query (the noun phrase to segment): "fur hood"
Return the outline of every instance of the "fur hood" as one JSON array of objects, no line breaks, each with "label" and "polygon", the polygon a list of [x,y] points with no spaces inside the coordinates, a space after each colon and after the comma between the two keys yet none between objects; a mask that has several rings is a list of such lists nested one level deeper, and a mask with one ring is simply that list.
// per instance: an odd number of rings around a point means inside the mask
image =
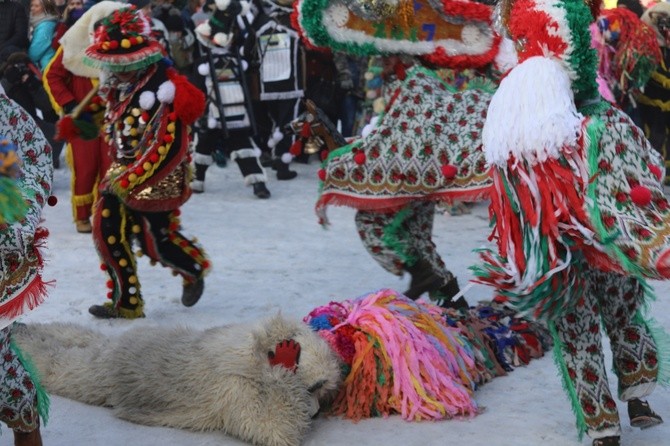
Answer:
[{"label": "fur hood", "polygon": [[92,35],[95,23],[101,19],[109,15],[116,10],[127,6],[129,4],[104,0],[94,5],[87,11],[82,16],[62,37],[59,42],[63,49],[63,66],[75,75],[92,78],[98,78],[100,74],[100,70],[84,65],[82,56],[85,50],[92,42]]}]

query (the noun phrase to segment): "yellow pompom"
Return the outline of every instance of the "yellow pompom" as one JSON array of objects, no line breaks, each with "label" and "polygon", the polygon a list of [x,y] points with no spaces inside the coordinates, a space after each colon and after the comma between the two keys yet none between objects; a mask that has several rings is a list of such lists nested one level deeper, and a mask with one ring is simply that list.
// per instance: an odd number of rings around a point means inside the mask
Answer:
[{"label": "yellow pompom", "polygon": [[108,209],[103,209],[101,213],[102,217],[107,218],[111,215],[111,211]]},{"label": "yellow pompom", "polygon": [[109,236],[107,239],[107,243],[111,245],[116,243],[116,237],[114,236]]},{"label": "yellow pompom", "polygon": [[138,225],[133,225],[131,229],[133,233],[137,234],[138,233],[141,231],[141,227]]},{"label": "yellow pompom", "polygon": [[137,297],[133,296],[129,298],[129,302],[131,305],[135,305],[139,302],[138,301]]},{"label": "yellow pompom", "polygon": [[121,42],[121,47],[127,49],[131,47],[131,44],[129,40],[127,39],[122,39]]},{"label": "yellow pompom", "polygon": [[137,181],[138,176],[134,173],[132,173],[128,175],[128,179],[130,182],[134,182]]},{"label": "yellow pompom", "polygon": [[139,117],[141,114],[141,109],[139,108],[133,108],[131,111],[132,116],[137,117]]},{"label": "yellow pompom", "polygon": [[136,38],[137,44],[140,44],[144,42],[142,41],[144,41],[142,36],[137,36]]},{"label": "yellow pompom", "polygon": [[132,116],[128,116],[124,119],[124,123],[130,125],[134,124],[135,120],[136,119]]},{"label": "yellow pompom", "polygon": [[139,131],[135,128],[131,128],[129,132],[129,135],[132,136],[137,136],[138,132]]},{"label": "yellow pompom", "polygon": [[170,133],[174,133],[176,129],[174,122],[170,122],[166,127],[166,130]]},{"label": "yellow pompom", "polygon": [[131,147],[135,148],[138,145],[139,141],[135,140],[131,140],[130,143]]},{"label": "yellow pompom", "polygon": [[124,267],[128,265],[128,261],[125,259],[120,259],[119,261],[119,265],[122,267]]},{"label": "yellow pompom", "polygon": [[147,171],[148,171],[153,167],[151,163],[149,162],[145,162],[143,165],[144,170]]},{"label": "yellow pompom", "polygon": [[167,148],[164,146],[159,146],[157,150],[160,155],[165,155],[167,151]]},{"label": "yellow pompom", "polygon": [[137,282],[137,277],[133,275],[128,278],[128,282],[132,284],[138,283]]},{"label": "yellow pompom", "polygon": [[142,250],[137,250],[135,254],[137,258],[138,257],[139,258],[144,256],[144,254]]}]

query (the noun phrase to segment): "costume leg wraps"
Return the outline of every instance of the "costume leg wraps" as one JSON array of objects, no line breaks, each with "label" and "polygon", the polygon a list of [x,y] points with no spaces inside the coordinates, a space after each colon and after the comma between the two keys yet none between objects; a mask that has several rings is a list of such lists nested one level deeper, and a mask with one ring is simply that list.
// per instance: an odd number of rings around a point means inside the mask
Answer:
[{"label": "costume leg wraps", "polygon": [[[242,148],[231,150],[231,159],[236,162],[244,179],[245,185],[250,185],[261,182],[267,182],[267,177],[265,171],[261,165],[259,158],[261,153],[260,149],[256,145],[251,137],[246,136],[237,138],[240,140],[237,146]],[[226,145],[229,145],[227,140]]]},{"label": "costume leg wraps", "polygon": [[39,427],[39,415],[46,416],[46,412],[41,415],[38,404],[48,411],[48,398],[29,371],[25,360],[15,345],[11,343],[10,326],[0,330],[0,357],[2,361],[0,367],[0,421],[6,423],[9,428],[17,432],[27,433],[33,431]]},{"label": "costume leg wraps", "polygon": [[555,358],[563,375],[564,385],[571,399],[577,418],[577,425],[580,436],[585,432],[592,438],[621,434],[620,421],[616,405],[609,387],[602,349],[601,320],[610,339],[614,370],[618,380],[618,396],[623,401],[644,397],[652,392],[656,384],[658,373],[657,349],[648,327],[638,312],[644,298],[644,289],[635,278],[587,269],[587,283],[584,295],[578,300],[573,309],[562,318],[553,323],[552,331],[555,343]]},{"label": "costume leg wraps", "polygon": [[173,272],[182,276],[185,282],[193,282],[203,277],[209,269],[209,262],[202,248],[179,232],[180,227],[179,210],[170,212],[146,213],[137,213],[136,218],[141,227],[141,231],[137,234],[143,251],[150,257],[152,261],[159,262],[164,266],[171,268]]},{"label": "costume leg wraps", "polygon": [[356,213],[355,220],[359,236],[370,255],[386,270],[396,275],[402,275],[405,270],[404,266],[411,266],[421,259],[427,260],[431,265],[435,273],[444,279],[445,284],[455,276],[447,269],[438,253],[432,240],[432,230],[435,211],[435,204],[431,202],[418,201],[409,204],[400,210],[391,212],[367,211],[360,210]]},{"label": "costume leg wraps", "polygon": [[143,301],[142,301],[135,257],[132,251],[132,233],[139,230],[132,211],[123,204],[115,195],[103,194],[98,201],[93,218],[93,239],[100,258],[103,263],[102,269],[106,271],[110,279],[107,286],[112,289],[108,296],[112,301],[113,307],[121,313],[127,312],[129,317],[136,317],[142,313]]},{"label": "costume leg wraps", "polygon": [[97,183],[109,166],[108,147],[101,136],[97,139],[88,141],[76,137],[68,146],[67,160],[71,168],[71,185],[73,212],[74,220],[88,220],[92,214],[92,208],[95,198]]},{"label": "costume leg wraps", "polygon": [[194,158],[196,180],[204,182],[207,169],[213,162],[212,154],[216,147],[217,141],[220,136],[220,131],[217,129],[204,129],[200,128],[198,132]]}]

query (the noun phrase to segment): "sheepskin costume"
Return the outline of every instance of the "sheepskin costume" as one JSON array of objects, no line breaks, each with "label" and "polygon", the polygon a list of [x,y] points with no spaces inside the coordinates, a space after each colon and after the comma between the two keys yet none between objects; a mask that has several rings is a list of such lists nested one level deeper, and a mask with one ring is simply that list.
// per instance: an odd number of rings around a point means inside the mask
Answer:
[{"label": "sheepskin costume", "polygon": [[[326,343],[304,323],[278,315],[255,324],[244,323],[198,331],[187,328],[136,327],[117,337],[110,337],[77,325],[60,323],[22,326],[16,330],[15,341],[27,353],[31,355],[47,389],[55,394],[89,404],[112,407],[119,418],[141,424],[205,431],[219,430],[253,444],[268,446],[298,446],[309,428],[311,420],[319,408],[319,404],[329,402],[340,385],[340,362]],[[289,346],[295,350],[297,344],[300,352],[290,360],[282,361],[280,349]]]}]

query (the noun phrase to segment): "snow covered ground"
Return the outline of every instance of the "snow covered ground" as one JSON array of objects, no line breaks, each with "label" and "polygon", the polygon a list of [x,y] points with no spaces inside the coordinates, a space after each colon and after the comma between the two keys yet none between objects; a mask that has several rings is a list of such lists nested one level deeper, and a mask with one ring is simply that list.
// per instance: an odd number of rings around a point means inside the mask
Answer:
[{"label": "snow covered ground", "polygon": [[[46,224],[51,232],[45,279],[57,279],[48,301],[23,319],[24,323],[59,321],[79,323],[110,334],[138,325],[182,325],[203,328],[243,321],[253,321],[280,311],[300,318],[329,301],[349,299],[385,287],[404,290],[410,279],[400,279],[385,272],[366,253],[355,231],[352,208],[329,208],[332,225],[327,231],[318,225],[313,210],[317,192],[317,162],[293,165],[300,175],[294,180],[280,183],[269,170],[271,200],[258,200],[244,184],[234,163],[223,169],[214,166],[209,171],[204,194],[194,196],[183,208],[184,234],[198,237],[215,266],[206,280],[205,294],[197,305],[187,309],[180,304],[181,281],[166,269],[150,266],[146,258],[140,259],[140,276],[145,302],[146,319],[101,321],[87,314],[88,306],[105,302],[105,281],[90,236],[76,233],[71,218],[68,170],[63,168],[55,172],[54,193],[59,199],[57,206],[46,209]],[[590,440],[577,441],[574,419],[550,354],[503,377],[497,378],[477,392],[476,399],[486,410],[474,419],[411,423],[397,417],[367,420],[357,423],[337,418],[316,419],[304,445],[314,446],[366,445],[408,446],[457,445],[474,446],[590,445]],[[45,446],[173,446],[240,445],[245,444],[219,432],[198,433],[166,428],[147,427],[115,419],[110,409],[89,406],[53,395],[50,422],[42,429]],[[438,215],[435,224],[435,241],[448,267],[458,275],[462,288],[471,276],[467,268],[477,260],[471,250],[486,244],[489,231],[486,204],[477,204],[471,214],[454,217]],[[627,424],[624,404],[620,404],[624,419],[623,444],[631,446],[660,446],[670,444],[670,392],[658,388],[650,400],[655,410],[667,419],[668,423],[646,431],[632,430]],[[655,283],[658,299],[651,307],[654,315],[665,328],[670,331],[670,283]],[[470,303],[490,298],[491,290],[477,285],[465,294]],[[5,427],[0,445],[10,445],[11,436]]]}]

